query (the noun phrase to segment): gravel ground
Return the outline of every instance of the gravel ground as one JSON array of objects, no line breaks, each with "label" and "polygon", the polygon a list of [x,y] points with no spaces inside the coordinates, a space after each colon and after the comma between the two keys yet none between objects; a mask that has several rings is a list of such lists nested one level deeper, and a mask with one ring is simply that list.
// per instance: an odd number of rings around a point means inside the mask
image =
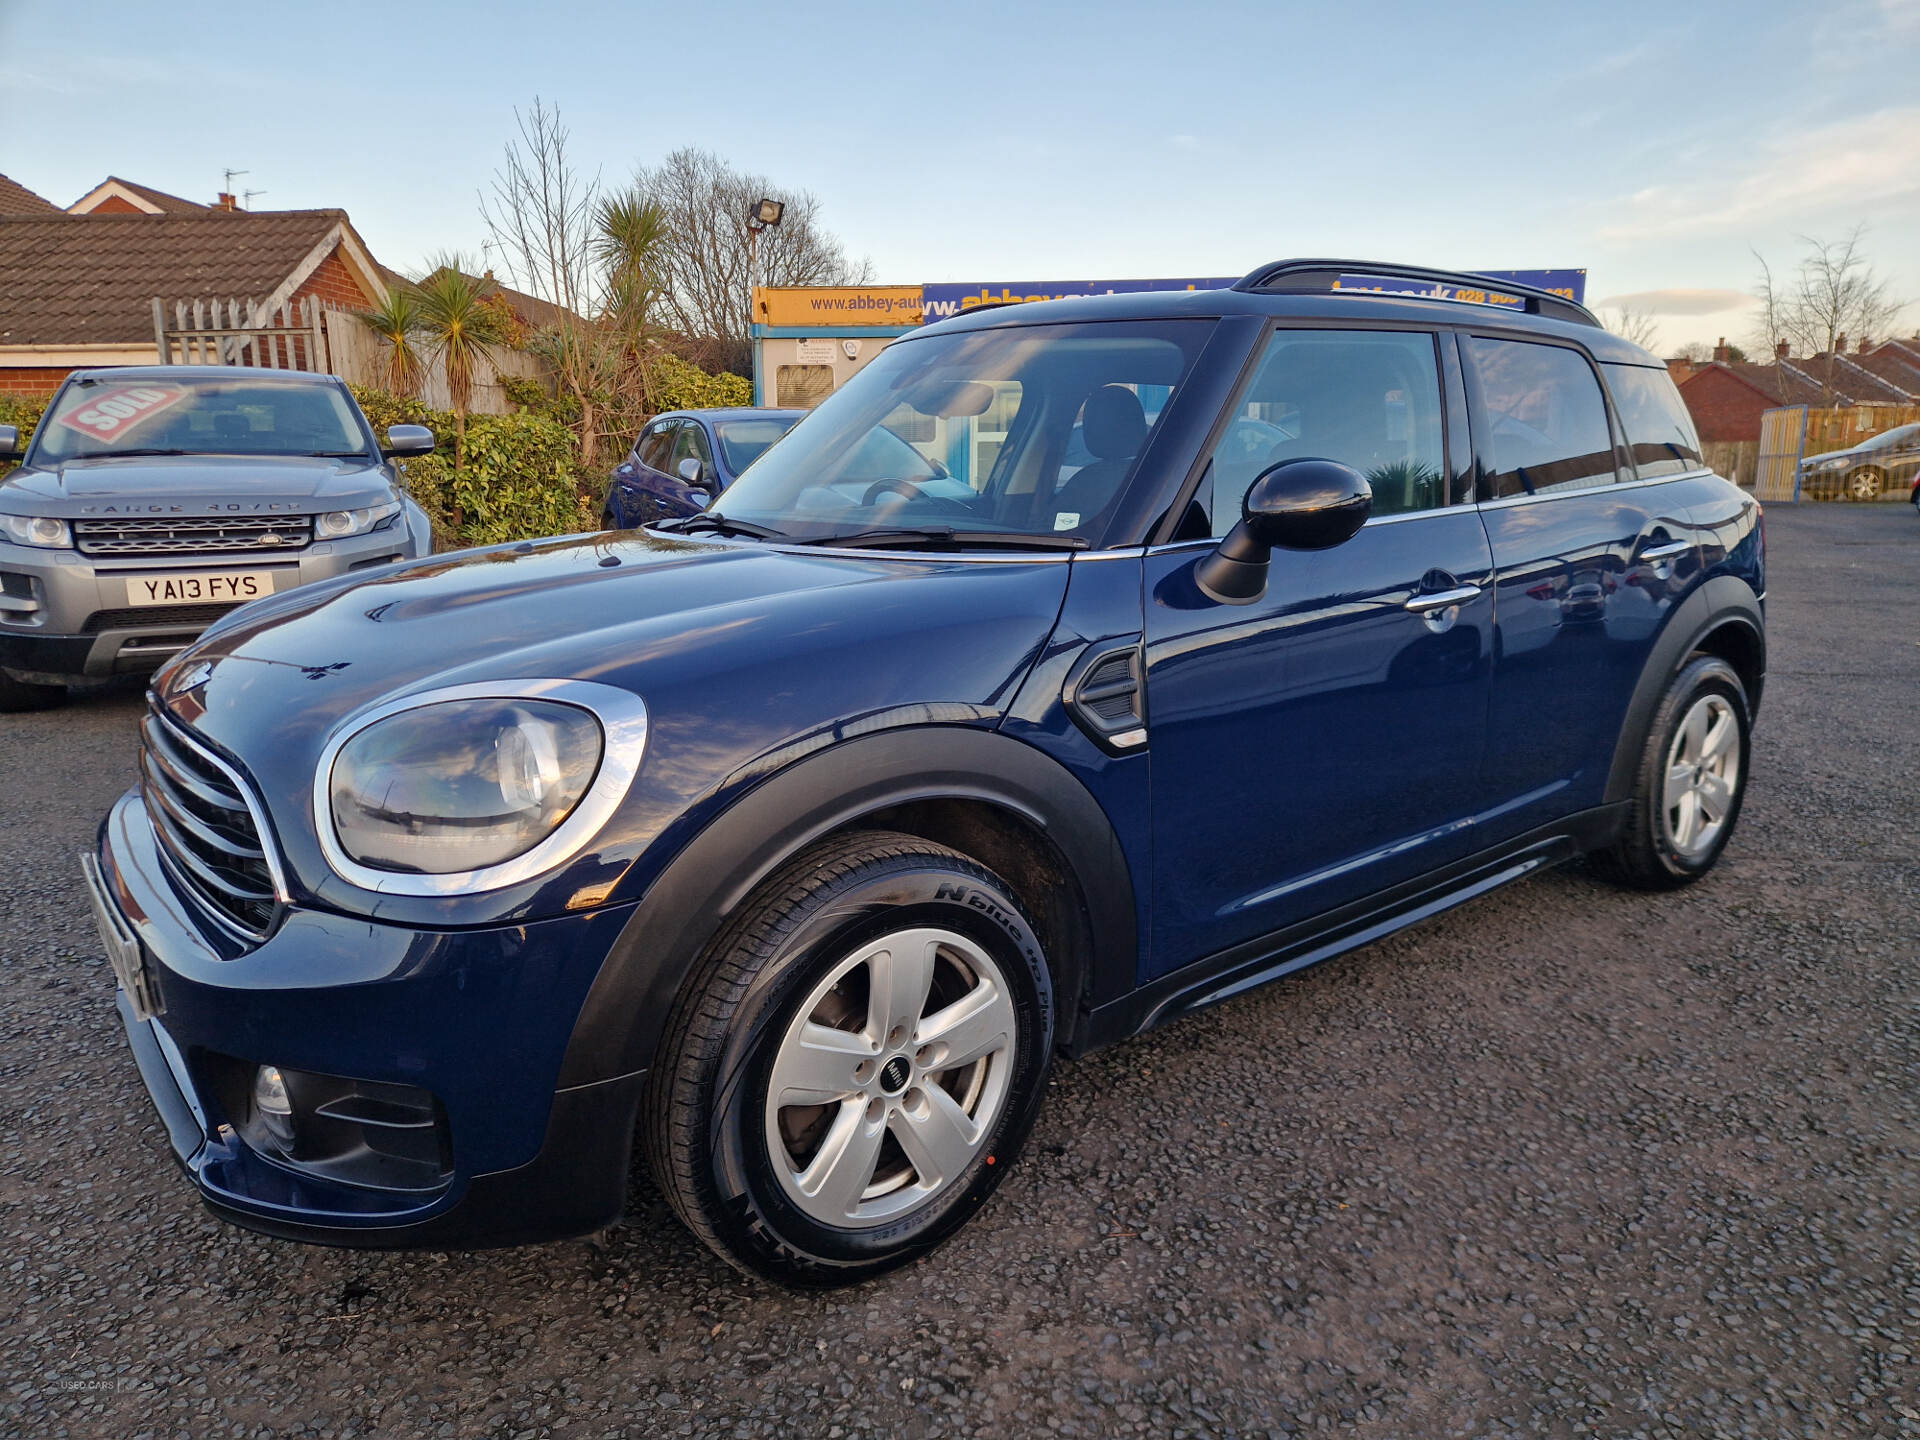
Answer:
[{"label": "gravel ground", "polygon": [[800,1296],[751,1283],[693,1244],[639,1180],[629,1221],[605,1240],[481,1254],[382,1255],[299,1247],[231,1229],[203,1214],[176,1173],[123,1042],[72,858],[132,771],[137,690],[0,723],[6,893],[0,928],[0,1233],[5,1236],[0,1434],[38,1436],[602,1436],[1267,1435],[1336,1430],[1359,1436],[1920,1436],[1920,1190],[1918,881],[1920,522],[1894,506],[1779,508],[1771,515],[1773,659],[1744,824],[1716,875],[1685,893],[1646,899],[1570,871],[1534,879],[1322,969],[1058,1071],[1029,1155],[970,1229],[927,1262],[849,1293]]}]

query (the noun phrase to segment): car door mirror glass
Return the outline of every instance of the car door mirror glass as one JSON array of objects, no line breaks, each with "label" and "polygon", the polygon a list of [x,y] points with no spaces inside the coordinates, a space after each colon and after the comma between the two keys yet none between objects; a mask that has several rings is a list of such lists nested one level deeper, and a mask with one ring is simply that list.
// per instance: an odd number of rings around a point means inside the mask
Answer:
[{"label": "car door mirror glass", "polygon": [[689,484],[697,484],[702,480],[703,466],[696,457],[688,456],[679,461],[676,471],[680,478]]},{"label": "car door mirror glass", "polygon": [[1244,494],[1241,519],[1195,569],[1195,580],[1204,594],[1222,604],[1247,604],[1264,593],[1271,551],[1276,548],[1308,551],[1332,548],[1347,541],[1363,526],[1372,512],[1373,494],[1367,479],[1355,468],[1329,459],[1303,458],[1281,462],[1261,472]]}]

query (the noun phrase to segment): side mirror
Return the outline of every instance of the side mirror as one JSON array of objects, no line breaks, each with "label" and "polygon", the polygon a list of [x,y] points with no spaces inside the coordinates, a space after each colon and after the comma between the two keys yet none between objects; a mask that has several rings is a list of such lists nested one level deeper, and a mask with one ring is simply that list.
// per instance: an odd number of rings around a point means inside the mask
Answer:
[{"label": "side mirror", "polygon": [[687,498],[689,502],[703,508],[710,504],[712,498],[707,490],[699,488],[694,488],[689,490]]},{"label": "side mirror", "polygon": [[388,458],[432,453],[436,443],[433,431],[428,427],[409,424],[391,425],[387,432],[387,443],[381,447],[381,454]]},{"label": "side mirror", "polygon": [[691,485],[698,485],[703,478],[704,468],[699,459],[693,456],[687,456],[681,460],[676,468],[676,472],[681,479]]},{"label": "side mirror", "polygon": [[0,425],[0,461],[8,461],[21,459],[24,453],[17,425]]},{"label": "side mirror", "polygon": [[1208,598],[1223,604],[1249,604],[1264,594],[1271,551],[1276,548],[1311,551],[1332,548],[1350,539],[1370,517],[1373,496],[1367,480],[1354,468],[1326,459],[1306,458],[1281,462],[1258,475],[1243,499],[1243,516],[1212,553],[1203,558],[1194,572],[1197,585]]}]

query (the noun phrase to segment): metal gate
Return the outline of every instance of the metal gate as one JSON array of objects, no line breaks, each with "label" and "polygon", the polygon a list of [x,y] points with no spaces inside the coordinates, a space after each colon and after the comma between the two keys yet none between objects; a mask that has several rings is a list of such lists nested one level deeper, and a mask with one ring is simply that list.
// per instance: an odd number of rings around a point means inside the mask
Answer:
[{"label": "metal gate", "polygon": [[1762,417],[1754,493],[1761,501],[1799,501],[1799,467],[1805,451],[1809,406],[1799,405],[1766,410]]}]

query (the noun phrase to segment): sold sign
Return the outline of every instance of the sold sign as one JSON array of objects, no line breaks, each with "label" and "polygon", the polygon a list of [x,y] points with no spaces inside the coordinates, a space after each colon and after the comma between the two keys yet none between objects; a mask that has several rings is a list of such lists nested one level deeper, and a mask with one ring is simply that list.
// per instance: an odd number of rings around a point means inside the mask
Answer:
[{"label": "sold sign", "polygon": [[128,385],[106,390],[89,398],[84,404],[63,414],[58,423],[98,439],[111,439],[186,398],[184,387],[161,385]]}]

